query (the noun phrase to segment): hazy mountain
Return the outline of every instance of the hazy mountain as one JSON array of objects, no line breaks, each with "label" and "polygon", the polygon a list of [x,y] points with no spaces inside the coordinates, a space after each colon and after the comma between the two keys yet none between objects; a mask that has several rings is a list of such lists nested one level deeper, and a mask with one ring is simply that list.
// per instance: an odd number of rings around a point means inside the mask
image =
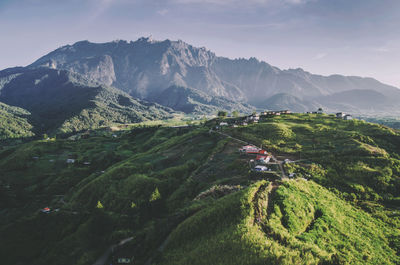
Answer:
[{"label": "hazy mountain", "polygon": [[45,68],[30,69],[17,68],[0,71],[0,102],[23,109],[32,114],[28,118],[30,124],[34,125],[34,130],[38,132],[59,131],[66,132],[98,127],[104,125],[110,125],[114,123],[130,123],[153,119],[160,119],[170,116],[171,109],[156,104],[134,99],[124,92],[89,80],[77,73],[73,73],[63,70],[57,70]]},{"label": "hazy mountain", "polygon": [[[326,97],[334,94],[352,90],[362,91],[366,90],[378,92],[388,99],[382,104],[377,104],[373,98],[363,97],[363,103],[356,105],[350,104],[349,108],[359,112],[372,111],[376,109],[388,111],[399,111],[400,90],[394,87],[383,84],[374,79],[339,75],[325,76],[315,75],[300,69],[282,70],[254,58],[246,59],[231,59],[219,57],[204,48],[197,48],[181,41],[153,41],[147,38],[142,38],[134,42],[118,41],[99,44],[84,41],[62,47],[37,60],[30,67],[44,66],[52,68],[68,70],[82,74],[88,78],[120,89],[135,97],[146,99],[156,98],[171,86],[188,87],[201,91],[212,97],[221,97],[243,103],[247,103],[262,108],[272,109],[269,99],[278,94],[284,94],[293,96],[304,102],[316,102],[328,108],[333,105],[341,107],[340,97]],[[303,104],[309,110],[313,110],[315,104]],[[288,101],[283,107],[296,110]],[[327,99],[331,100],[327,106]]]},{"label": "hazy mountain", "polygon": [[371,112],[376,112],[393,107],[394,103],[392,99],[382,93],[373,90],[367,89],[363,90],[359,89],[354,89],[352,90],[344,91],[318,98],[317,100],[322,104],[330,109],[337,110],[341,110],[351,112],[356,112],[360,109],[367,110]]},{"label": "hazy mountain", "polygon": [[305,112],[311,109],[313,110],[317,110],[321,105],[315,101],[311,101],[303,100],[299,98],[289,94],[283,93],[279,93],[281,94],[276,94],[273,96],[262,102],[264,104],[270,108],[268,109],[277,110],[287,109],[289,105],[292,111],[299,112]]},{"label": "hazy mountain", "polygon": [[176,110],[181,111],[188,113],[215,113],[219,110],[223,109],[231,112],[235,110],[246,113],[251,112],[254,108],[246,104],[242,104],[229,99],[224,97],[215,96],[211,96],[201,91],[196,89],[178,86],[174,85],[166,89],[151,99],[153,101],[165,106],[170,107]]}]

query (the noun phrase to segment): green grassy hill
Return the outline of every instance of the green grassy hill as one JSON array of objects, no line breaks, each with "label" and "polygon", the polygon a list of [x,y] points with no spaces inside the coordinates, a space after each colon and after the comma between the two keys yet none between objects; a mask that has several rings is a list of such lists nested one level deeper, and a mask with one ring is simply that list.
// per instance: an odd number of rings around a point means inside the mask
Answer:
[{"label": "green grassy hill", "polygon": [[[88,80],[76,73],[60,70],[40,68],[36,69],[18,69],[0,71],[0,101],[8,105],[15,106],[21,111],[30,113],[30,115],[25,114],[23,122],[31,124],[31,129],[36,135],[47,134],[69,133],[89,129],[94,129],[104,126],[111,126],[115,124],[135,123],[144,121],[171,118],[171,109],[156,104],[135,99],[125,93],[114,88],[102,85]],[[22,124],[15,118],[14,126],[16,131],[25,131],[28,125]],[[9,133],[1,132],[9,130],[3,121],[0,125],[0,138],[7,138]],[[14,110],[2,108],[3,115],[13,115]]]},{"label": "green grassy hill", "polygon": [[33,126],[28,122],[28,118],[30,113],[21,108],[15,107],[10,106],[0,102],[0,140],[14,138],[29,137],[35,135],[32,131]]},{"label": "green grassy hill", "polygon": [[258,182],[247,189],[216,201],[207,208],[200,211],[180,224],[172,234],[164,252],[160,257],[157,264],[367,264],[398,264],[400,260],[395,250],[391,248],[394,239],[399,233],[383,222],[341,200],[334,194],[314,182],[300,179],[278,183]]},{"label": "green grassy hill", "polygon": [[[4,147],[0,155],[0,259],[6,264],[92,264],[112,245],[123,239],[132,237],[131,241],[118,248],[107,261],[114,264],[119,257],[133,258],[135,264],[399,264],[400,250],[399,232],[400,224],[399,198],[400,184],[400,132],[382,126],[359,121],[343,121],[327,115],[297,115],[263,118],[259,124],[233,128],[224,128],[222,132],[264,147],[280,160],[289,159],[298,162],[284,164],[286,174],[295,173],[295,178],[281,180],[278,166],[271,166],[273,172],[258,174],[250,171],[248,156],[240,155],[237,149],[244,144],[211,130],[219,121],[213,119],[204,125],[178,128],[160,127],[138,127],[120,132],[95,131],[77,140],[65,139],[34,141],[16,146]],[[47,215],[38,210],[49,206],[53,211]],[[74,163],[67,163],[67,159],[74,159]]]},{"label": "green grassy hill", "polygon": [[312,179],[325,186],[339,189],[342,195],[353,200],[367,200],[391,202],[399,196],[400,174],[400,141],[399,132],[385,126],[365,122],[361,120],[353,120],[347,121],[336,118],[332,115],[307,114],[294,114],[280,117],[266,118],[262,123],[245,127],[228,129],[227,132],[242,139],[250,141],[258,145],[262,145],[277,155],[283,155],[294,160],[303,159],[302,163],[286,164],[287,170],[301,176]]}]

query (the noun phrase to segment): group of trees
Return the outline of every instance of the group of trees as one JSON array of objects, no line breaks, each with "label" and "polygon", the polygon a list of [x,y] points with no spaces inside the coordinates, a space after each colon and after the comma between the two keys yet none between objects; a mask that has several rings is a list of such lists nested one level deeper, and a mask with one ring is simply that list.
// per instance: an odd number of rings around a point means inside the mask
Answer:
[{"label": "group of trees", "polygon": [[[228,116],[228,112],[226,111],[220,110],[222,111],[218,111],[217,116],[220,118],[226,118]],[[231,115],[236,118],[239,117],[240,113],[236,110],[234,111],[232,111]]]}]

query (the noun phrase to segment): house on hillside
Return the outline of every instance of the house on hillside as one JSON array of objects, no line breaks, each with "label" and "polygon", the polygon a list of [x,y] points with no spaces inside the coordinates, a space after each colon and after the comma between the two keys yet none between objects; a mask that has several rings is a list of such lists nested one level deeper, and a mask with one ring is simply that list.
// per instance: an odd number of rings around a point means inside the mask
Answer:
[{"label": "house on hillside", "polygon": [[228,126],[228,123],[226,122],[220,122],[220,124],[218,125],[223,126]]},{"label": "house on hillside", "polygon": [[352,120],[353,119],[352,115],[348,114],[344,116],[344,120]]},{"label": "house on hillside", "polygon": [[258,154],[262,155],[266,155],[269,153],[265,150],[259,149]]},{"label": "house on hillside", "polygon": [[252,145],[247,145],[245,146],[241,146],[243,147],[238,150],[242,153],[249,154],[253,153],[251,154],[257,154],[260,150],[261,149],[257,147]]},{"label": "house on hillside", "polygon": [[251,115],[246,117],[246,121],[252,123],[258,123],[260,116],[256,113],[255,113]]},{"label": "house on hillside", "polygon": [[257,155],[256,160],[256,162],[263,164],[267,164],[270,161],[271,157],[272,156],[267,156]]},{"label": "house on hillside", "polygon": [[346,114],[342,112],[338,112],[337,114],[336,112],[336,117],[339,118],[344,118]]},{"label": "house on hillside", "polygon": [[42,213],[47,213],[47,214],[51,212],[51,209],[48,207],[46,207],[42,209],[41,210]]},{"label": "house on hillside", "polygon": [[254,167],[254,169],[252,170],[259,172],[263,172],[268,171],[268,168],[265,166],[257,165],[259,166]]},{"label": "house on hillside", "polygon": [[75,159],[70,159],[70,158],[66,160],[67,165],[68,164],[72,164],[75,163]]}]

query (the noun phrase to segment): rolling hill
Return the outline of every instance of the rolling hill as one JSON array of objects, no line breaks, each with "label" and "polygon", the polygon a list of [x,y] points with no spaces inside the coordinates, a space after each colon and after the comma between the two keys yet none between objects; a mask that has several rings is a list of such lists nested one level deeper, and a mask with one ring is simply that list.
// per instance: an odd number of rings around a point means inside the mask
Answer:
[{"label": "rolling hill", "polygon": [[[400,214],[398,209],[400,192],[400,135],[398,131],[379,125],[357,120],[346,121],[329,115],[305,114],[293,114],[262,118],[259,124],[222,129],[222,134],[211,129],[221,121],[215,118],[200,126],[184,127],[138,127],[120,132],[93,131],[85,138],[74,140],[61,139],[33,141],[15,146],[3,146],[0,155],[0,259],[7,264],[92,264],[117,242],[125,242],[114,249],[114,254],[105,256],[108,263],[115,263],[120,258],[128,258],[137,264],[372,264],[398,264],[400,256]],[[234,138],[265,147],[279,161],[297,161],[281,164],[286,175],[293,174],[291,179],[283,176],[277,164],[268,165],[273,172],[257,173],[250,170],[249,161],[253,157],[239,154],[238,150],[244,143]],[[45,207],[50,207],[50,213],[40,212]],[[234,122],[234,118],[224,121]]]},{"label": "rolling hill", "polygon": [[108,126],[118,123],[132,123],[171,117],[171,109],[156,104],[134,99],[122,91],[91,81],[80,75],[63,70],[57,70],[45,68],[28,69],[24,68],[17,68],[0,72],[0,102],[23,109],[30,113],[25,120],[33,126],[32,130],[35,134],[48,133],[65,133]]},{"label": "rolling hill", "polygon": [[14,138],[29,137],[35,135],[32,131],[33,127],[28,121],[28,117],[30,116],[30,113],[23,109],[15,107],[10,106],[0,102],[0,140]]}]

